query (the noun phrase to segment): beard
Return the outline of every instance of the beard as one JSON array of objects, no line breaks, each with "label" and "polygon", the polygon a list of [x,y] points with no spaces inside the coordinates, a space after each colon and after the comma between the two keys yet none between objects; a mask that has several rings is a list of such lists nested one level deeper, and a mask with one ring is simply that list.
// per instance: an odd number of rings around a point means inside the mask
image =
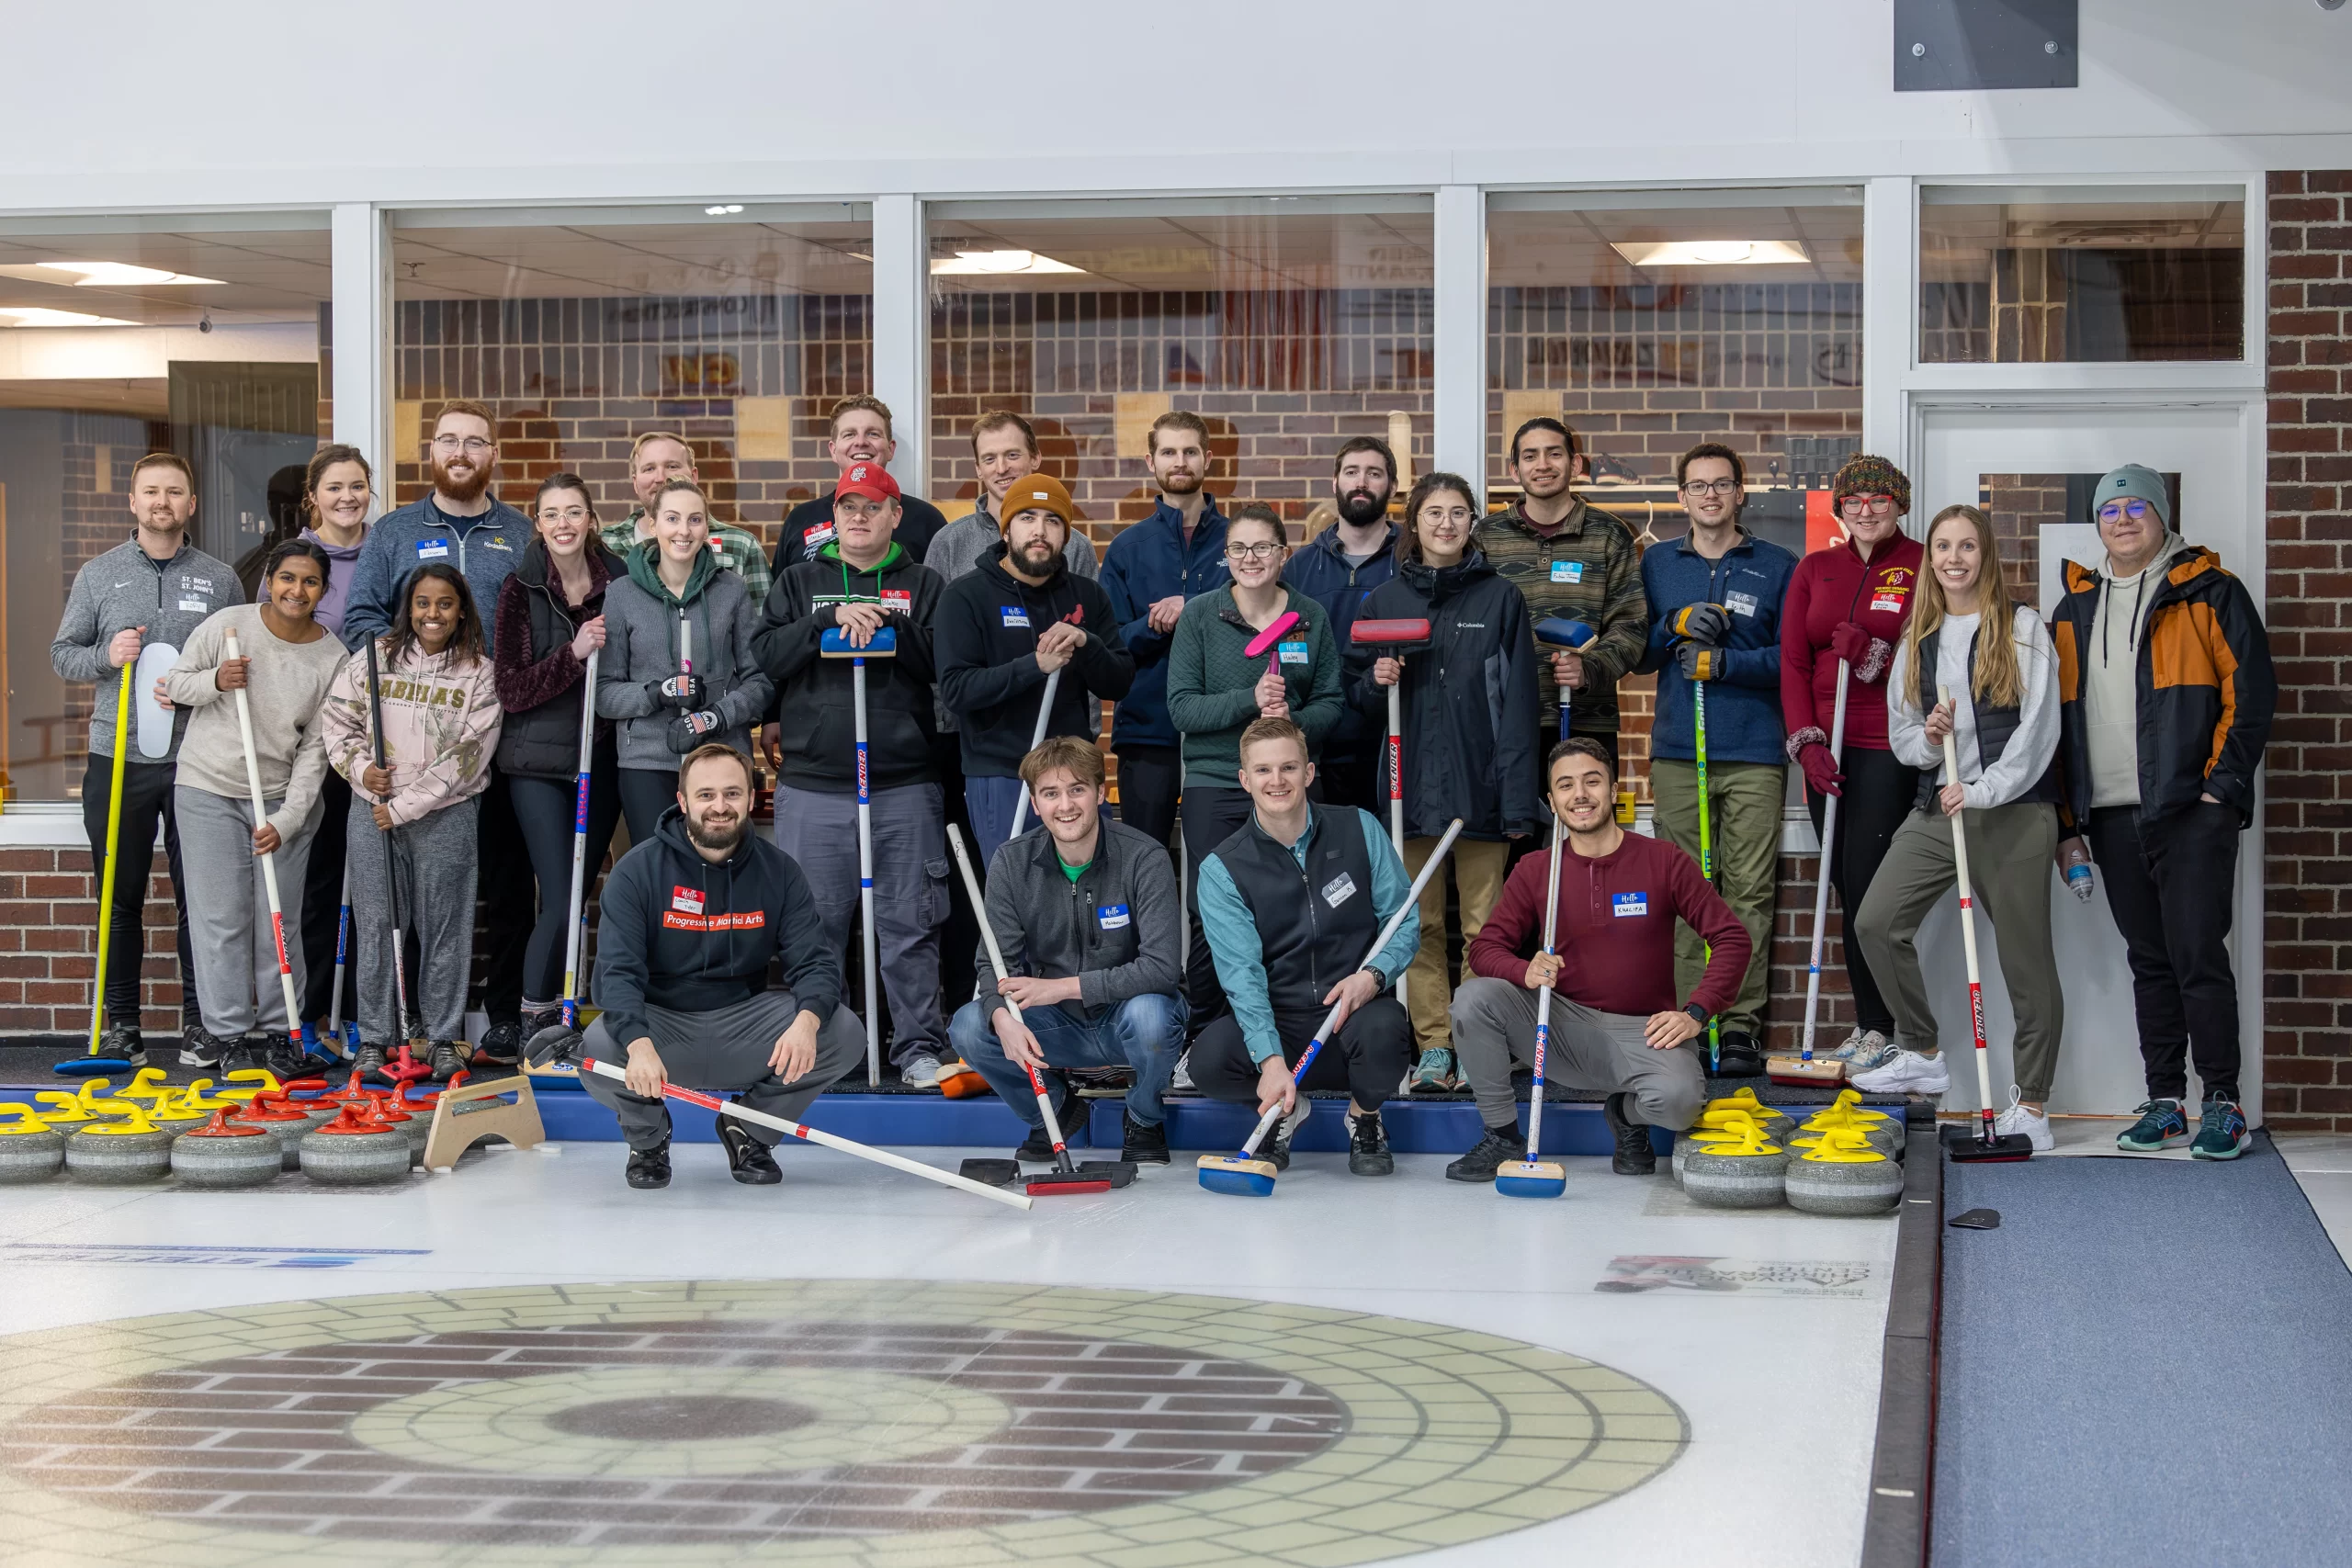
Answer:
[{"label": "beard", "polygon": [[1158,479],[1158,482],[1163,493],[1172,496],[1182,496],[1195,493],[1201,489],[1204,481],[1204,476],[1199,474],[1190,474]]},{"label": "beard", "polygon": [[437,455],[432,461],[432,478],[435,490],[444,496],[461,503],[469,503],[481,496],[491,483],[492,472],[487,464],[460,459],[469,463],[470,472],[463,478],[455,476]]},{"label": "beard", "polygon": [[700,849],[730,852],[741,843],[747,830],[747,819],[739,814],[727,827],[717,829],[706,828],[701,821],[688,817],[685,826],[689,840]]},{"label": "beard", "polygon": [[1384,519],[1393,488],[1376,493],[1362,489],[1351,491],[1339,496],[1336,501],[1336,511],[1340,520],[1349,525],[1361,527]]},{"label": "beard", "polygon": [[1061,556],[1061,550],[1042,538],[1012,551],[1012,561],[1023,570],[1032,575],[1045,575],[1049,573],[1055,562]]}]

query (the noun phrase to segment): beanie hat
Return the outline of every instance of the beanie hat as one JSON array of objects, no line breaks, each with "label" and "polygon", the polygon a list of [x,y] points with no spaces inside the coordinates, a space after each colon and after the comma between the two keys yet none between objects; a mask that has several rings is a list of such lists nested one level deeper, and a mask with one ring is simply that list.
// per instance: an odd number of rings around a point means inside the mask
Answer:
[{"label": "beanie hat", "polygon": [[1836,474],[1831,486],[1831,505],[1834,512],[1841,508],[1843,499],[1849,495],[1889,494],[1894,498],[1898,512],[1908,513],[1911,502],[1911,487],[1906,476],[1886,458],[1868,454],[1858,454],[1848,459]]},{"label": "beanie hat", "polygon": [[2118,468],[2102,476],[2096,487],[2089,505],[2094,522],[2101,508],[2109,502],[2131,498],[2141,499],[2148,503],[2168,532],[2172,526],[2167,486],[2162,476],[2144,465],[2128,464]]},{"label": "beanie hat", "polygon": [[1014,481],[1003,498],[1000,520],[1001,530],[1015,514],[1026,510],[1040,509],[1051,512],[1062,521],[1067,528],[1074,520],[1074,508],[1066,487],[1050,474],[1040,471],[1026,475]]}]

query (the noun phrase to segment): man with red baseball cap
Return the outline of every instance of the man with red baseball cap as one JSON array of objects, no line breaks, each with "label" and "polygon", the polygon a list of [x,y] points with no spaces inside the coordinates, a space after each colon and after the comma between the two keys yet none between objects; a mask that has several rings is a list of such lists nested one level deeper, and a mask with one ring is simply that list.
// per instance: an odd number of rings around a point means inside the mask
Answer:
[{"label": "man with red baseball cap", "polygon": [[835,536],[778,574],[752,649],[779,692],[780,770],[775,802],[775,842],[805,874],[829,942],[842,949],[861,895],[856,826],[857,760],[851,660],[820,657],[821,636],[837,627],[853,646],[866,647],[883,628],[895,633],[895,652],[865,661],[867,759],[878,958],[893,1025],[890,1057],[910,1087],[933,1088],[949,1048],[941,1010],[938,929],[948,904],[943,789],[933,761],[934,665],[932,627],[944,586],[938,575],[912,560],[893,536],[902,515],[899,487],[877,459],[847,465],[831,498]]},{"label": "man with red baseball cap", "polygon": [[[896,447],[890,410],[881,400],[864,394],[840,399],[831,411],[827,453],[842,473],[858,465],[888,465],[895,459]],[[797,504],[786,514],[771,563],[778,577],[786,568],[809,558],[836,536],[833,496],[828,493]],[[901,496],[897,541],[915,563],[926,561],[929,543],[947,523],[942,512],[920,497]]]}]

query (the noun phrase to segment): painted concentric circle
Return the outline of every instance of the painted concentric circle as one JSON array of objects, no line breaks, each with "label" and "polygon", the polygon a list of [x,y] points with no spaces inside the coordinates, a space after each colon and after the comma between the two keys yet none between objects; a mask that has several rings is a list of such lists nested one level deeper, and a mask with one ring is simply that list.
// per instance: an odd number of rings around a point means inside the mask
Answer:
[{"label": "painted concentric circle", "polygon": [[204,1559],[507,1564],[723,1563],[779,1557],[827,1568],[1015,1563],[1030,1568],[1185,1560],[1343,1564],[1401,1556],[1563,1517],[1634,1487],[1675,1461],[1689,1438],[1682,1413],[1657,1390],[1589,1360],[1507,1339],[1405,1319],[1224,1298],[1046,1287],[885,1281],[708,1281],[503,1288],[275,1304],[129,1320],[0,1340],[0,1538],[30,1556],[92,1563]]}]

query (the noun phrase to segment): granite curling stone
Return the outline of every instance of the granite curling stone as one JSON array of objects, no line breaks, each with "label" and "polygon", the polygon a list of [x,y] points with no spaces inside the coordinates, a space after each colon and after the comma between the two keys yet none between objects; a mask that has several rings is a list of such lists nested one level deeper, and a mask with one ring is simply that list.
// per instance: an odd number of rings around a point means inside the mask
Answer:
[{"label": "granite curling stone", "polygon": [[179,1135],[170,1146],[169,1166],[173,1176],[188,1188],[209,1190],[231,1190],[254,1187],[272,1181],[283,1168],[278,1137],[263,1126],[232,1120],[232,1113],[225,1109],[215,1111],[204,1125]]},{"label": "granite curling stone", "polygon": [[0,1111],[15,1112],[15,1120],[0,1126],[0,1184],[25,1184],[47,1180],[62,1168],[67,1134],[51,1127],[23,1103],[0,1103]]},{"label": "granite curling stone", "polygon": [[1779,1206],[1784,1199],[1784,1172],[1791,1160],[1785,1149],[1766,1140],[1761,1132],[1750,1126],[1738,1140],[1708,1143],[1695,1149],[1684,1162],[1682,1183],[1684,1191],[1694,1202],[1712,1207],[1752,1209]]},{"label": "granite curling stone", "polygon": [[71,1179],[96,1185],[135,1185],[161,1179],[169,1173],[171,1145],[177,1134],[153,1126],[142,1111],[118,1102],[100,1102],[92,1108],[121,1107],[126,1112],[120,1119],[96,1122],[81,1126],[68,1137],[64,1163]]},{"label": "granite curling stone", "polygon": [[332,1121],[302,1136],[300,1147],[300,1165],[305,1177],[325,1185],[354,1186],[394,1182],[406,1179],[412,1162],[407,1136],[401,1130],[362,1111],[358,1106],[345,1106]]},{"label": "granite curling stone", "polygon": [[1863,1133],[1849,1129],[1827,1133],[1820,1145],[1787,1165],[1784,1179],[1785,1194],[1791,1206],[1806,1213],[1827,1215],[1867,1215],[1885,1213],[1899,1204],[1905,1186],[1904,1168],[1871,1145]]},{"label": "granite curling stone", "polygon": [[[1757,1123],[1744,1112],[1734,1111],[1723,1114],[1712,1124],[1701,1122],[1677,1135],[1669,1163],[1672,1178],[1679,1185],[1682,1179],[1685,1163],[1690,1155],[1709,1145],[1737,1141],[1752,1129],[1760,1131]],[[1768,1134],[1765,1141],[1771,1141]]]}]

